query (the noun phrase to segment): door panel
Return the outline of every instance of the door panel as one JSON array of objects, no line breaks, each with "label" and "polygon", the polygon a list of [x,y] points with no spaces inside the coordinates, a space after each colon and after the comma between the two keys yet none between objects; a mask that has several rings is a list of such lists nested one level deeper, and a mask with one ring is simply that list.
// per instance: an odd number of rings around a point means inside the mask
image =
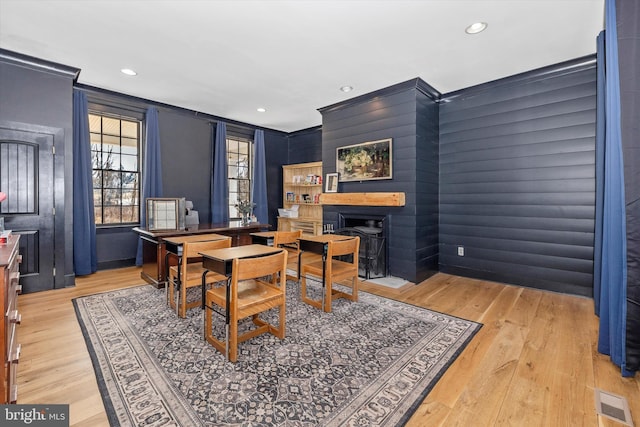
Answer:
[{"label": "door panel", "polygon": [[0,128],[0,190],[7,194],[7,199],[0,204],[0,213],[4,218],[5,228],[20,236],[20,252],[24,261],[20,264],[21,284],[25,293],[54,288],[54,219],[53,206],[54,196],[53,183],[54,171],[52,151],[54,136],[50,134],[18,130],[14,129]]}]

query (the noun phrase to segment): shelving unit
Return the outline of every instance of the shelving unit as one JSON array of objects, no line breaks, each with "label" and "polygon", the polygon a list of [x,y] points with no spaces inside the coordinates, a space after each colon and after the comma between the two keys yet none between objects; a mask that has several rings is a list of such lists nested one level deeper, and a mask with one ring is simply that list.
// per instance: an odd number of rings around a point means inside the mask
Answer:
[{"label": "shelving unit", "polygon": [[322,162],[307,163],[287,165],[283,165],[283,209],[291,209],[295,205],[299,205],[298,217],[278,216],[278,230],[285,231],[302,230],[305,235],[317,235],[322,234],[322,227],[323,213],[320,198],[323,189]]}]

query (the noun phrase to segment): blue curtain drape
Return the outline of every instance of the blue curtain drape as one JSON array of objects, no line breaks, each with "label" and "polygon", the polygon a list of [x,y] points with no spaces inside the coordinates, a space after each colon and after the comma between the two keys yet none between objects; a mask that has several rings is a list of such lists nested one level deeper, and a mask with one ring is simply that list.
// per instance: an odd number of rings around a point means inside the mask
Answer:
[{"label": "blue curtain drape", "polygon": [[74,271],[76,275],[87,275],[97,271],[96,230],[94,212],[92,167],[87,97],[84,92],[74,89],[73,94],[73,223]]},{"label": "blue curtain drape", "polygon": [[603,30],[597,37],[597,94],[596,117],[596,191],[595,210],[594,265],[593,279],[594,281],[594,306],[596,315],[598,315],[600,307],[602,249],[602,239],[604,191],[604,162],[605,120],[605,34]]},{"label": "blue curtain drape", "polygon": [[265,155],[264,132],[263,130],[256,130],[254,134],[254,148],[255,158],[254,175],[252,183],[252,196],[255,206],[253,211],[259,223],[265,224],[269,223],[268,210],[267,183],[266,174],[266,160]]},{"label": "blue curtain drape", "polygon": [[225,224],[229,221],[227,168],[226,153],[226,123],[222,122],[217,122],[215,136],[212,150],[213,156],[212,163],[213,167],[211,189],[211,220],[212,224]]},{"label": "blue curtain drape", "polygon": [[605,65],[604,70],[605,82],[604,105],[604,141],[596,141],[597,145],[603,144],[603,176],[599,177],[603,181],[602,196],[602,204],[601,241],[595,243],[600,246],[599,252],[600,260],[600,278],[598,293],[594,295],[598,309],[599,323],[598,351],[611,357],[612,362],[620,367],[623,376],[632,376],[633,372],[627,371],[625,358],[626,338],[626,297],[627,283],[624,173],[620,122],[621,118],[617,38],[615,0],[605,0]]},{"label": "blue curtain drape", "polygon": [[[144,151],[143,164],[142,195],[140,203],[140,224],[141,228],[146,227],[146,199],[150,197],[163,197],[162,175],[161,152],[159,126],[158,113],[157,109],[151,107],[147,109],[145,117],[146,129],[146,135]],[[142,265],[142,240],[139,238],[136,260],[136,265]]]}]

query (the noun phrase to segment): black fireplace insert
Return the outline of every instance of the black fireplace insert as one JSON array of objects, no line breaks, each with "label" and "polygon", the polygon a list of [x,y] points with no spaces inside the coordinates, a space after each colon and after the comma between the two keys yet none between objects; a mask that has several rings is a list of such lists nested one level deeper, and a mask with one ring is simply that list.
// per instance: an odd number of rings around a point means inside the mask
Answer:
[{"label": "black fireplace insert", "polygon": [[334,233],[343,235],[356,236],[360,236],[359,265],[359,276],[366,280],[376,278],[386,277],[388,274],[387,249],[387,240],[385,222],[386,216],[377,216],[357,214],[338,214],[338,228]]}]

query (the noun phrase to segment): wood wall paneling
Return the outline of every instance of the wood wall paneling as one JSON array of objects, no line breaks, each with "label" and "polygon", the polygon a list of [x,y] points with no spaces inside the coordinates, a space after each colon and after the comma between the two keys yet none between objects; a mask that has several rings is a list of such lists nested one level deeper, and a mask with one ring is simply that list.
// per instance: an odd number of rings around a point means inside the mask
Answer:
[{"label": "wood wall paneling", "polygon": [[287,164],[289,149],[289,137],[282,133],[265,130],[265,149],[268,203],[268,221],[272,226],[272,230],[277,230],[277,224],[278,208],[282,207],[282,196],[283,192],[282,173],[282,165]]},{"label": "wood wall paneling", "polygon": [[[542,79],[524,80],[512,85],[483,85],[483,90],[462,91],[440,104],[440,267],[441,271],[558,291],[591,296],[592,290],[593,248],[595,188],[595,65],[571,73],[551,74]],[[457,256],[458,245],[465,248],[464,256]]]},{"label": "wood wall paneling", "polygon": [[[322,127],[316,127],[295,132],[288,135],[288,152],[286,157],[287,161],[282,164],[295,164],[322,161]],[[281,177],[281,168],[278,173]]]},{"label": "wood wall paneling", "polygon": [[322,110],[323,119],[322,132],[323,167],[325,174],[336,170],[336,149],[342,146],[393,137],[393,179],[369,181],[340,183],[340,193],[363,192],[405,192],[405,206],[385,209],[366,207],[324,206],[325,222],[335,220],[338,212],[349,213],[363,213],[388,215],[388,236],[389,274],[415,282],[422,281],[437,270],[437,217],[438,176],[437,171],[438,108],[435,102],[420,92],[415,86],[408,86],[389,94],[373,94],[369,97],[359,97],[358,101]]},{"label": "wood wall paneling", "polygon": [[439,105],[428,96],[418,91],[416,97],[416,173],[414,178],[416,187],[416,245],[416,280],[421,281],[437,273],[439,261],[439,206],[438,202],[439,186]]}]

